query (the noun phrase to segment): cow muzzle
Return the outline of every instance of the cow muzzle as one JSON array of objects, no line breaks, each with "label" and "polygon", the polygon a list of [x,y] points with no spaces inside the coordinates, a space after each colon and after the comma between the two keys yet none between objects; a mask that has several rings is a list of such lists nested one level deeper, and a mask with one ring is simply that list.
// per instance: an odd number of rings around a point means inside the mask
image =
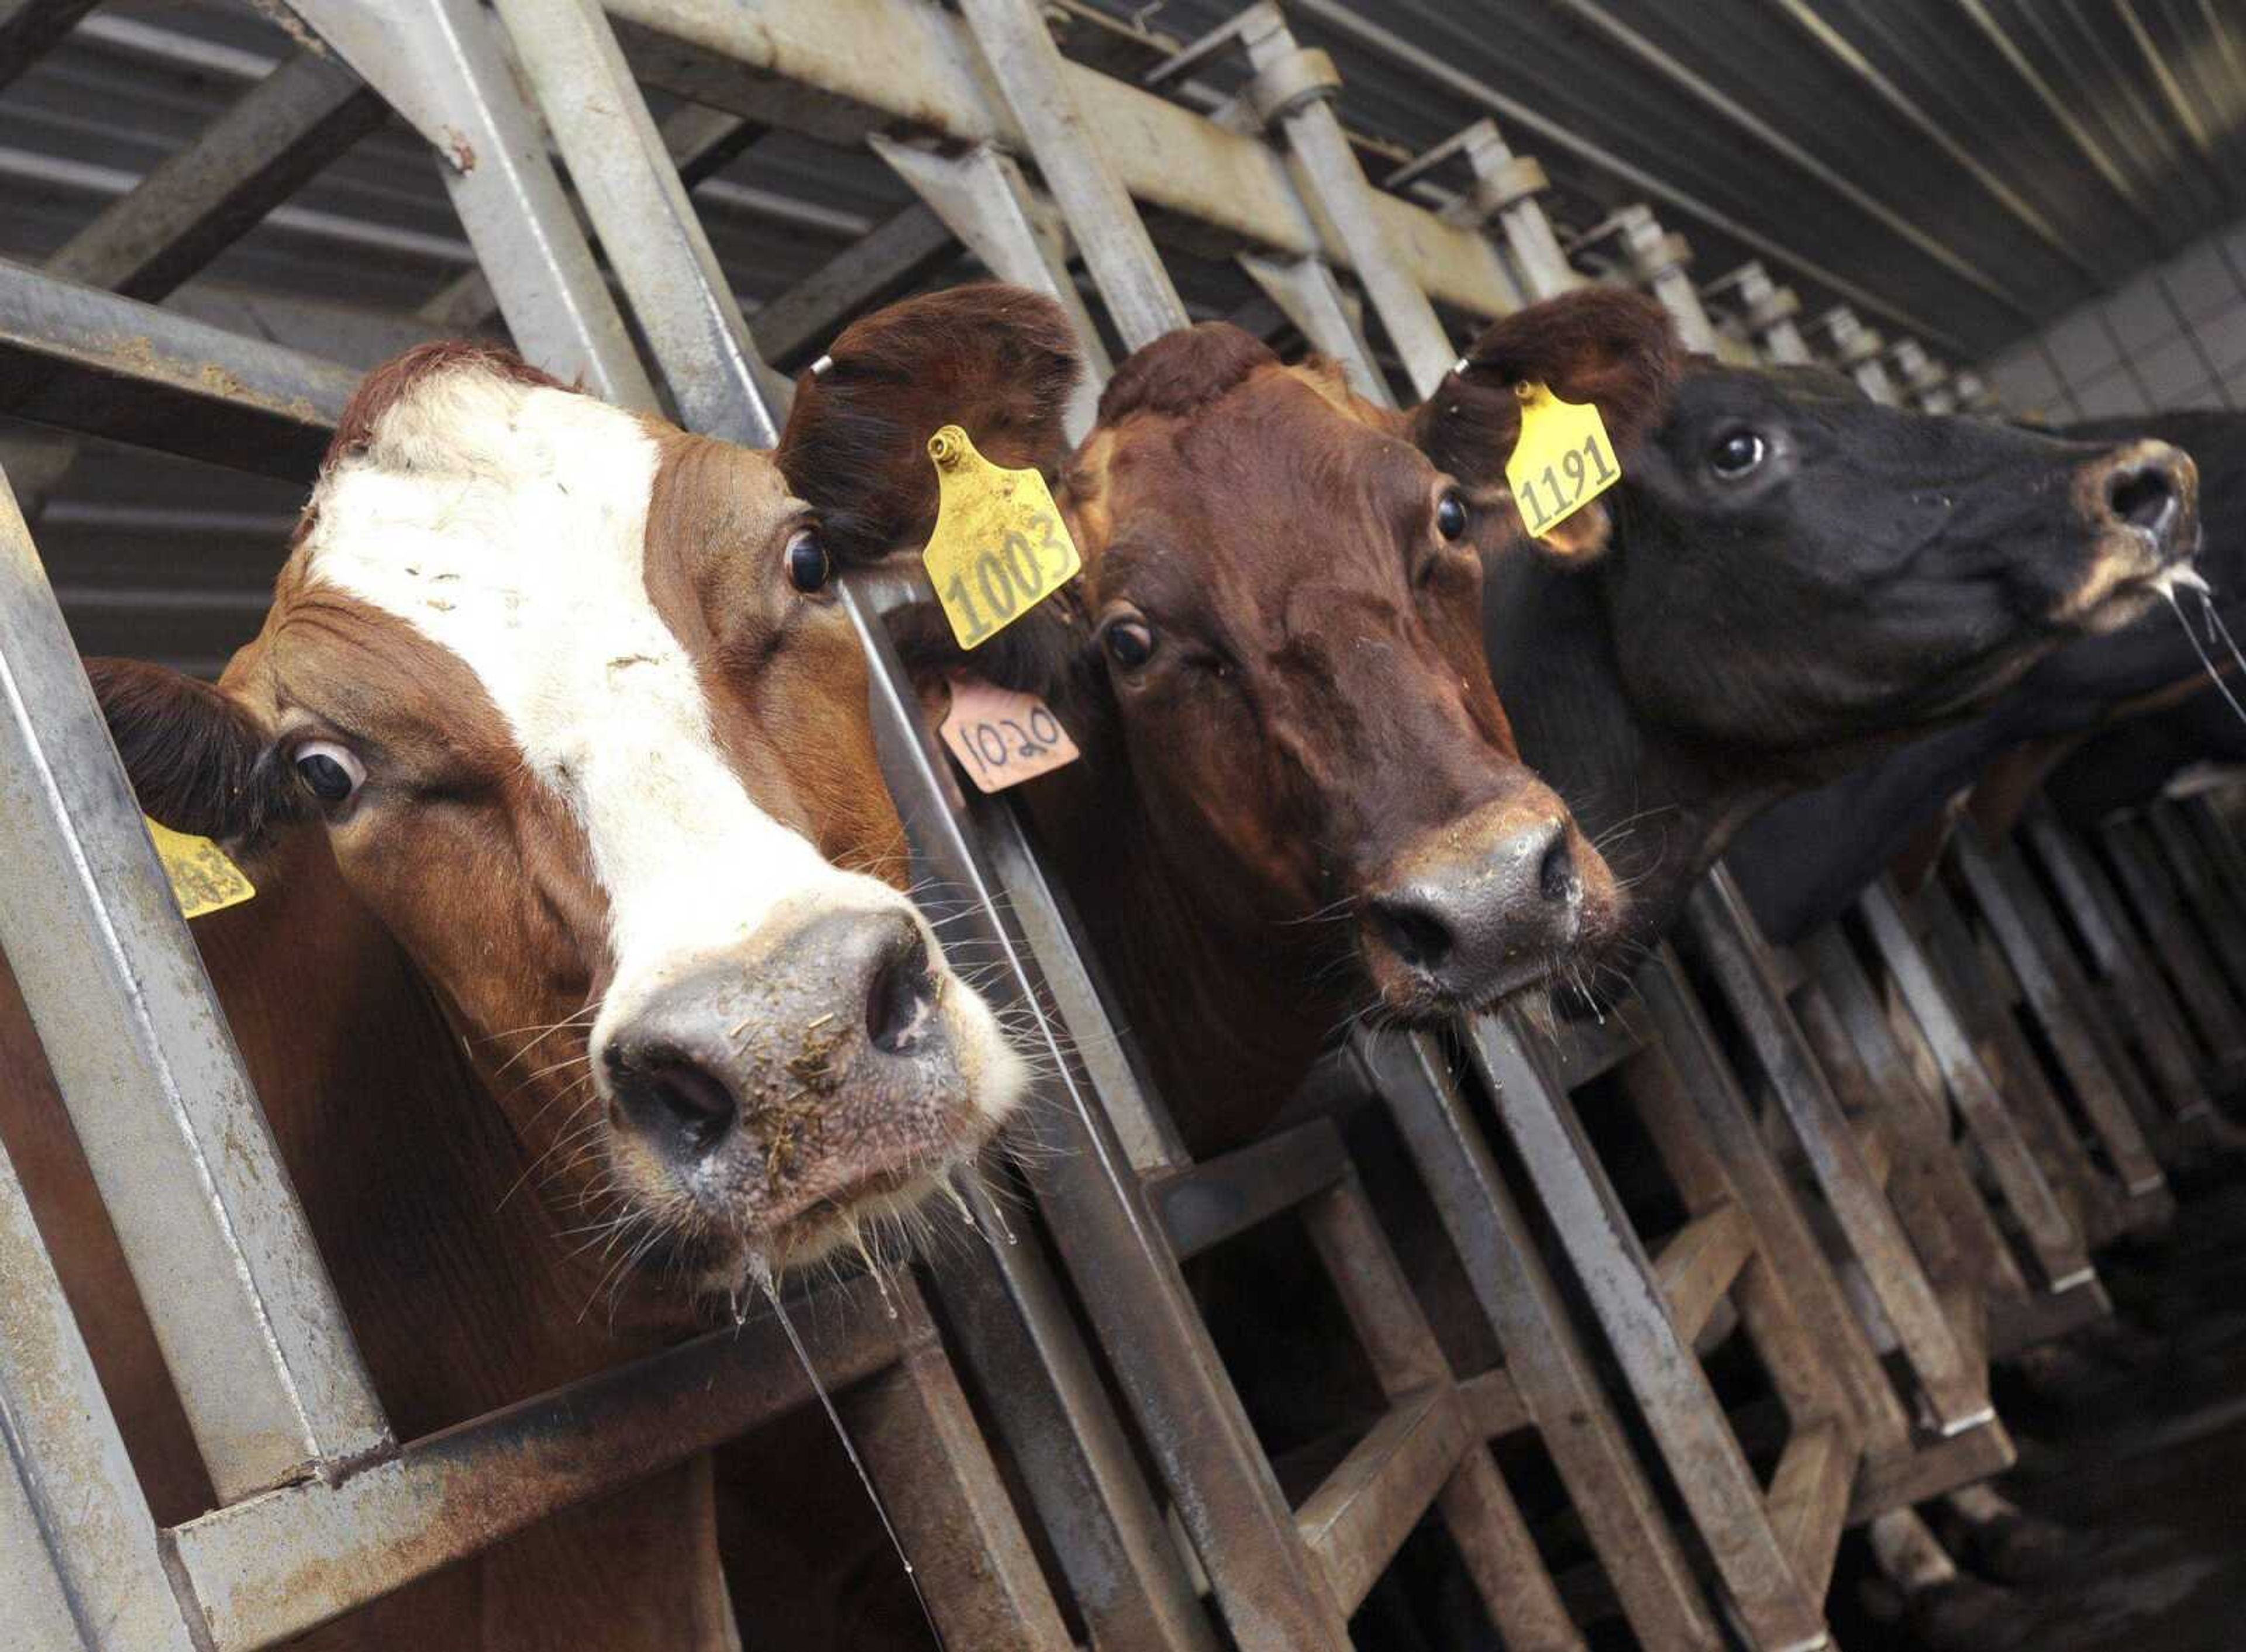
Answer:
[{"label": "cow muzzle", "polygon": [[1407,1020],[1488,1006],[1518,991],[1542,984],[1579,956],[1603,947],[1615,925],[1619,898],[1612,875],[1555,797],[1539,785],[1535,798],[1494,802],[1465,819],[1425,833],[1394,859],[1360,904],[1360,947],[1385,1008]]},{"label": "cow muzzle", "polygon": [[900,900],[894,907],[824,912],[753,938],[743,955],[703,958],[635,999],[634,1008],[596,1038],[596,1062],[609,1106],[611,1159],[627,1195],[710,1250],[713,1237],[729,1241],[711,1266],[719,1275],[750,1263],[775,1270],[826,1250],[870,1210],[910,1207],[987,1139],[1024,1088],[1021,1068],[986,1005],[945,967],[925,924]]},{"label": "cow muzzle", "polygon": [[2163,575],[2190,562],[2200,546],[2197,470],[2188,455],[2162,441],[2146,439],[2127,445],[2085,465],[2077,473],[2072,497],[2092,530],[2092,558],[2086,575],[2066,602],[2063,617],[2079,619],[2104,630],[2134,619],[2154,598]]}]

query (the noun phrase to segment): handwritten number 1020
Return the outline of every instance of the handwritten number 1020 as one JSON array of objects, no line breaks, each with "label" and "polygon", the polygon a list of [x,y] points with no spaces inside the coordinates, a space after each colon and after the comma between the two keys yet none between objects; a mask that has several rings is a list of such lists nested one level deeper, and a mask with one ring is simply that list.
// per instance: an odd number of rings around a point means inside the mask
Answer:
[{"label": "handwritten number 1020", "polygon": [[[1530,534],[1538,534],[1583,499],[1587,489],[1594,481],[1603,487],[1616,474],[1596,436],[1587,436],[1580,448],[1567,452],[1557,467],[1548,464],[1543,467],[1541,489],[1534,479],[1524,481],[1516,490]],[[1567,488],[1563,497],[1562,473],[1566,477]]]}]

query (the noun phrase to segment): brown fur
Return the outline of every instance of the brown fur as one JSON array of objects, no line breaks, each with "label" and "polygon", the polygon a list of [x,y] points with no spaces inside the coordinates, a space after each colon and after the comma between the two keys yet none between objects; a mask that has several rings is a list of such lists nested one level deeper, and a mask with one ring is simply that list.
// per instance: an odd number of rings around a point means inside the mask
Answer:
[{"label": "brown fur", "polygon": [[[1268,1120],[1334,1026],[1397,986],[1358,955],[1357,914],[1368,891],[1433,840],[1557,814],[1557,800],[1521,767],[1480,642],[1480,554],[1512,541],[1519,525],[1508,503],[1476,509],[1467,536],[1446,543],[1433,525],[1444,480],[1413,440],[1433,425],[1352,397],[1329,363],[1288,366],[1244,331],[1215,323],[1159,339],[1124,362],[1101,399],[1099,425],[1072,456],[1063,452],[1056,395],[1035,462],[1065,478],[1057,495],[1086,566],[1078,582],[964,660],[974,671],[1046,697],[1084,751],[1084,760],[1024,788],[1033,820],[1120,995],[1124,1018],[1198,1152],[1236,1143]],[[872,462],[908,490],[933,486],[922,444],[938,423],[982,405],[1006,381],[1009,347],[988,340],[1008,323],[995,307],[981,325],[908,329],[909,303],[846,332],[820,385],[822,423],[848,432],[838,475],[868,474],[868,441],[888,445]],[[1151,617],[1164,650],[1138,681],[1102,654],[1100,629],[1136,613]],[[929,608],[900,627],[905,657],[930,678],[962,663],[943,621]],[[791,476],[815,495],[829,456],[819,425],[792,426]],[[1576,349],[1630,349],[1635,311],[1583,328]],[[1624,382],[1623,363],[1577,372],[1570,361],[1553,370],[1571,388]],[[1615,899],[1588,844],[1576,849],[1602,913]],[[860,556],[917,549],[909,534],[859,546]],[[899,393],[899,384],[951,386],[950,401]],[[1668,369],[1632,365],[1634,397]],[[890,364],[887,377],[861,369],[861,355]],[[945,315],[955,324],[970,301],[953,296]]]},{"label": "brown fur", "polygon": [[[595,997],[607,968],[605,903],[566,807],[528,777],[507,724],[465,663],[405,624],[307,574],[306,520],[261,632],[213,688],[149,666],[97,662],[94,680],[144,807],[167,824],[240,845],[260,889],[254,901],[197,921],[194,934],[389,1417],[409,1440],[658,1348],[702,1323],[698,1309],[650,1267],[625,1268],[596,1225],[618,1213],[584,1151],[586,1028],[569,1020]],[[804,515],[768,459],[654,425],[662,452],[644,547],[650,597],[702,669],[720,745],[766,812],[802,829],[830,857],[899,878],[902,832],[875,765],[862,661],[840,608],[787,585],[783,547]],[[715,1649],[727,1643],[709,1467],[693,1463],[540,1526],[311,1635],[318,1649]],[[20,1166],[160,1520],[177,1522],[209,1506],[209,1488],[51,1079],[10,995],[0,999],[0,1133]],[[432,375],[473,368],[549,387],[553,381],[500,351],[432,345],[371,376],[338,431],[330,460],[364,449],[382,413]],[[276,739],[284,714],[335,728],[381,761],[348,814],[330,820],[302,789]],[[803,1519],[819,1486],[790,1485],[788,1497],[739,1512],[741,1519]]]}]

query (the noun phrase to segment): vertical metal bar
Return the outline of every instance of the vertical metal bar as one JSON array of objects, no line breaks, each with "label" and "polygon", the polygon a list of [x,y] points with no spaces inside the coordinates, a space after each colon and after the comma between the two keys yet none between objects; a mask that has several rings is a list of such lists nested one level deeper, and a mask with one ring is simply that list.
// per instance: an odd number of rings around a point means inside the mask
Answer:
[{"label": "vertical metal bar", "polygon": [[543,133],[519,92],[491,18],[470,0],[274,0],[298,16],[417,127],[432,146],[452,201],[491,282],[513,337],[525,356],[566,379],[581,379],[602,398],[629,408],[653,411],[657,398],[547,154]]},{"label": "vertical metal bar", "polygon": [[166,877],[13,496],[0,486],[0,825],[11,846],[7,877],[0,880],[0,934],[220,1496],[228,1499],[386,1448],[388,1428]]},{"label": "vertical metal bar", "polygon": [[1462,152],[1476,179],[1474,206],[1497,215],[1514,262],[1529,296],[1540,300],[1554,297],[1582,284],[1583,278],[1569,263],[1538,194],[1548,186],[1542,167],[1532,157],[1514,154],[1493,121],[1484,119],[1463,133]]},{"label": "vertical metal bar", "polygon": [[1903,1348],[1939,1432],[1947,1437],[1988,1421],[1992,1414],[1983,1373],[1967,1362],[1940,1302],[1864,1159],[1857,1139],[1766,965],[1767,948],[1729,874],[1719,867],[1693,889],[1686,916],[1763,1067],[1824,1195]]},{"label": "vertical metal bar", "polygon": [[1764,1512],[1761,1491],[1691,1350],[1679,1341],[1640,1243],[1562,1096],[1549,1088],[1511,1026],[1497,1016],[1482,1016],[1467,1023],[1468,1053],[1497,1100],[1498,1114],[1562,1236],[1596,1236],[1596,1244],[1571,1253],[1580,1280],[1699,1532],[1710,1547],[1733,1603],[1759,1643],[1773,1649],[1824,1646],[1830,1640],[1815,1606],[1806,1598]]},{"label": "vertical metal bar", "polygon": [[1126,349],[1134,349],[1189,324],[1189,317],[1126,190],[1093,141],[1067,83],[1072,70],[1064,60],[1035,0],[962,0],[961,10],[1008,108],[1023,133],[1050,193],[1059,207]]},{"label": "vertical metal bar", "polygon": [[1238,264],[1318,352],[1341,362],[1353,390],[1380,405],[1393,406],[1395,398],[1352,316],[1331,267],[1319,257],[1285,258],[1244,253],[1237,256]]},{"label": "vertical metal bar", "polygon": [[767,448],[778,438],[774,387],[766,385],[738,305],[597,0],[497,0],[497,10],[612,267],[617,272],[676,401],[683,423],[705,434]]},{"label": "vertical metal bar", "polygon": [[186,1652],[194,1645],[161,1558],[159,1535],[92,1364],[10,1161],[0,1148],[0,1616],[10,1644],[42,1652],[76,1647],[96,1652]]},{"label": "vertical metal bar", "polygon": [[1478,1126],[1471,1119],[1440,1049],[1427,1034],[1402,1038],[1359,1030],[1351,1044],[1394,1118],[1499,1343],[1506,1368],[1537,1427],[1640,1643],[1650,1652],[1711,1652],[1723,1642],[1661,1507],[1616,1417],[1594,1366]]}]

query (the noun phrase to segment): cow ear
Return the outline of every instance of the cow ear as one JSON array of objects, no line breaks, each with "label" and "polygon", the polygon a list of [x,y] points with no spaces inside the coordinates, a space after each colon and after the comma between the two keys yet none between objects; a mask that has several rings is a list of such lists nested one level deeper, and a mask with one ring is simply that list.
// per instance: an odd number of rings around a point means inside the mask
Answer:
[{"label": "cow ear", "polygon": [[854,323],[802,377],[775,456],[794,492],[819,509],[825,545],[847,565],[873,561],[897,546],[922,542],[933,527],[939,493],[925,444],[937,428],[957,423],[985,457],[1003,468],[1038,467],[1052,477],[1067,455],[1064,414],[1082,369],[1067,316],[1057,303],[1025,288],[984,282],[910,298]]},{"label": "cow ear", "polygon": [[[1664,418],[1682,357],[1669,316],[1657,303],[1641,295],[1610,288],[1587,288],[1522,309],[1484,331],[1429,398],[1409,415],[1410,437],[1437,466],[1476,489],[1503,489],[1505,467],[1520,433],[1519,384],[1543,384],[1562,400],[1596,405],[1626,471],[1632,454]],[[1608,542],[1611,523],[1604,506],[1595,505],[1577,513],[1537,544],[1555,561],[1579,565],[1596,560]]]},{"label": "cow ear", "polygon": [[274,826],[295,816],[301,806],[295,785],[281,767],[272,743],[249,711],[220,688],[154,663],[92,657],[84,663],[143,812],[167,826],[243,849],[260,847]]}]

